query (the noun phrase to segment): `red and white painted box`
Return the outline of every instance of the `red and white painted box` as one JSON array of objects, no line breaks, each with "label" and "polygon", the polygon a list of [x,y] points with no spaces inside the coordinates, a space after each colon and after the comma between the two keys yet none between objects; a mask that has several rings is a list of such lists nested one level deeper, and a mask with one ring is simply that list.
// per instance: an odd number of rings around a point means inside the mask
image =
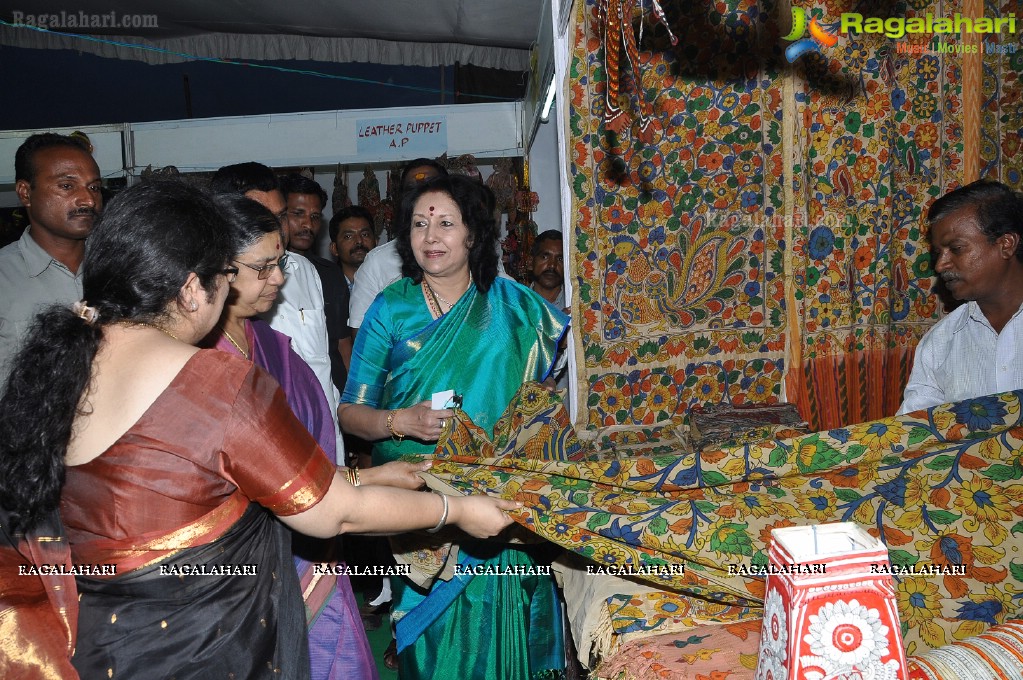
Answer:
[{"label": "red and white painted box", "polygon": [[774,529],[768,555],[770,560],[765,587],[765,612],[756,679],[761,680],[907,680],[907,666],[886,546],[855,523],[846,523]]}]

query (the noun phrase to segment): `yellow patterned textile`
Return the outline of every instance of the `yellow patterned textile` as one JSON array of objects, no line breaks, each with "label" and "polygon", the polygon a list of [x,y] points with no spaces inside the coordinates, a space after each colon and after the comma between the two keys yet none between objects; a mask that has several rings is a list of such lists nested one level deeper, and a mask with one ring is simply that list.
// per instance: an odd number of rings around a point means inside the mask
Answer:
[{"label": "yellow patterned textile", "polygon": [[899,610],[909,653],[971,636],[1018,613],[1023,592],[1023,567],[1015,554],[1016,534],[1023,533],[1023,391],[991,396],[843,428],[695,453],[621,459],[573,460],[556,444],[549,445],[550,458],[528,458],[525,451],[544,450],[525,433],[544,432],[549,442],[572,441],[571,432],[548,433],[532,421],[549,422],[560,407],[556,398],[534,392],[533,418],[507,414],[505,429],[495,435],[507,443],[502,453],[481,444],[488,436],[459,415],[458,435],[440,442],[432,474],[462,492],[491,493],[522,500],[527,506],[513,515],[523,527],[584,557],[607,570],[629,573],[666,591],[662,596],[626,603],[612,618],[617,630],[646,625],[669,612],[694,611],[693,597],[703,600],[701,612],[713,603],[719,621],[738,621],[755,615],[762,602],[767,541],[773,527],[855,520],[887,544],[895,576]]},{"label": "yellow patterned textile", "polygon": [[[1023,119],[1023,49],[1018,40],[1013,41],[1004,38],[999,40],[986,40],[983,55],[983,84],[981,110],[980,177],[994,179],[1004,182],[1017,191],[1023,190],[1023,173],[1019,160],[1023,146],[1023,137],[1020,133],[1020,126]],[[985,15],[1007,16],[1014,12],[1018,22],[1023,13],[1023,4],[1018,0],[989,0],[986,4]]]}]

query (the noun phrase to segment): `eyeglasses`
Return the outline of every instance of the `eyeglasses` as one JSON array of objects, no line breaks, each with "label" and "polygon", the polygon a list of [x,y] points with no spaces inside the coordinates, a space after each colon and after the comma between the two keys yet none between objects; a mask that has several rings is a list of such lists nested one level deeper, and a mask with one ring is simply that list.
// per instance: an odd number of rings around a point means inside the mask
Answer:
[{"label": "eyeglasses", "polygon": [[234,260],[244,266],[257,272],[257,279],[264,280],[271,276],[275,268],[280,267],[282,273],[285,269],[289,259],[289,255],[284,255],[276,262],[272,262],[262,265],[254,265]]},{"label": "eyeglasses", "polygon": [[227,267],[219,272],[225,276],[228,283],[234,283],[239,273],[239,269],[236,267]]}]

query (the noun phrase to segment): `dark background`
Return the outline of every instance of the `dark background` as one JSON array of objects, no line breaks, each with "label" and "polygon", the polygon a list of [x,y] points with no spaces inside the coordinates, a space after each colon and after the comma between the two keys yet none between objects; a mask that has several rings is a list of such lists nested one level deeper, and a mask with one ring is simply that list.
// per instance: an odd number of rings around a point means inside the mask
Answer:
[{"label": "dark background", "polygon": [[[149,65],[142,62],[105,58],[70,50],[50,50],[0,47],[0,91],[5,93],[0,106],[0,129],[11,130],[165,120],[365,108],[385,108],[516,100],[524,97],[527,74],[461,65],[439,67],[389,66],[357,63],[342,64],[304,61],[250,62],[374,82],[369,83],[212,62]],[[427,91],[400,88],[393,85],[413,86]]]}]

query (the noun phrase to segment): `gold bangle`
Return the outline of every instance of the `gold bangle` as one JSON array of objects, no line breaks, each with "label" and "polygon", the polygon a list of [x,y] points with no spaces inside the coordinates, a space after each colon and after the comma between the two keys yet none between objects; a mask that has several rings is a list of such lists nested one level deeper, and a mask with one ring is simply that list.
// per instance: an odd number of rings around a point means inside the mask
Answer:
[{"label": "gold bangle", "polygon": [[347,479],[351,485],[355,487],[360,486],[361,482],[359,475],[359,472],[357,467],[353,468],[346,468],[346,475]]},{"label": "gold bangle", "polygon": [[388,414],[386,421],[387,428],[391,435],[392,439],[396,439],[399,443],[404,439],[405,435],[397,432],[394,428],[393,422],[398,410],[399,409],[393,409]]}]

